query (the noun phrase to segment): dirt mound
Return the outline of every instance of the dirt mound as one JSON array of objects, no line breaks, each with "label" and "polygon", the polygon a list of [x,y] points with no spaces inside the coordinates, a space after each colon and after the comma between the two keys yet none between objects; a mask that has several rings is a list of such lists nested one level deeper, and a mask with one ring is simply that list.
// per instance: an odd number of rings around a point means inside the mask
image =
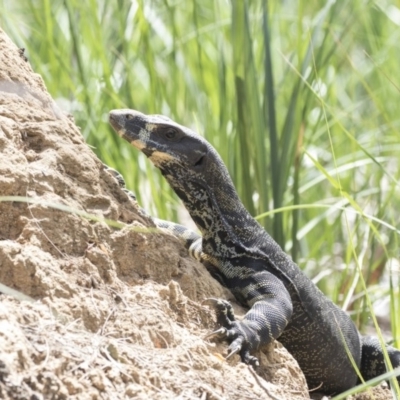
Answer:
[{"label": "dirt mound", "polygon": [[[0,294],[0,399],[193,399],[254,399],[263,398],[300,399],[309,398],[305,380],[297,364],[282,346],[276,343],[259,354],[261,365],[258,377],[236,357],[228,362],[223,359],[227,345],[210,343],[201,338],[215,326],[209,310],[201,306],[200,301],[208,296],[230,298],[230,294],[210,277],[203,266],[190,259],[179,240],[165,232],[155,233],[151,219],[140,213],[136,202],[120,188],[117,181],[85,143],[72,118],[60,111],[49,95],[41,78],[33,72],[19,49],[0,31],[0,196],[23,196],[35,202],[21,202],[14,198],[2,198],[0,205],[0,282],[29,296],[32,300]],[[111,227],[100,219],[104,217],[127,225],[121,229]],[[82,212],[97,216],[98,220],[82,217]],[[244,311],[236,307],[238,315]]]}]

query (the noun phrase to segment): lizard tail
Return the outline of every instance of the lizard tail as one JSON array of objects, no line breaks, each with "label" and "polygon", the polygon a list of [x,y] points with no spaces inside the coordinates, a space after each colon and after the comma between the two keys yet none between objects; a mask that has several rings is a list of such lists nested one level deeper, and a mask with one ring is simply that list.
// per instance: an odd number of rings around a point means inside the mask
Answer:
[{"label": "lizard tail", "polygon": [[[379,339],[371,336],[365,336],[361,338],[362,350],[362,354],[360,371],[365,381],[372,379],[387,372],[387,368],[385,363],[385,359]],[[393,368],[400,368],[400,351],[394,347],[386,345],[386,349]],[[400,376],[397,376],[397,379],[400,385]]]}]

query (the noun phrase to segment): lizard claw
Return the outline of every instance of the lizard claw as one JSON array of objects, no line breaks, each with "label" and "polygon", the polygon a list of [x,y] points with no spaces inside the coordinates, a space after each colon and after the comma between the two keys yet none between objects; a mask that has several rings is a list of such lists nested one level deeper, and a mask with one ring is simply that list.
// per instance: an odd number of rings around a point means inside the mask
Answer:
[{"label": "lizard claw", "polygon": [[201,303],[203,305],[211,305],[209,306],[213,305],[218,302],[218,299],[214,298],[208,298],[204,299]]},{"label": "lizard claw", "polygon": [[239,353],[241,351],[243,342],[243,338],[241,337],[239,337],[236,339],[229,345],[228,350],[230,350],[229,354],[225,357],[226,361],[228,359],[235,354]]},{"label": "lizard claw", "polygon": [[225,336],[227,332],[226,328],[221,327],[221,328],[218,329],[210,333],[205,336],[204,335],[204,339],[207,339],[214,336]]},{"label": "lizard claw", "polygon": [[259,366],[259,362],[257,358],[257,357],[251,355],[249,350],[243,346],[244,341],[244,337],[238,337],[229,345],[228,350],[230,350],[230,353],[224,358],[227,360],[232,356],[235,354],[240,353],[241,358],[244,363],[251,365],[255,368]]},{"label": "lizard claw", "polygon": [[225,304],[223,303],[226,303],[230,305],[228,302],[222,299],[212,298],[206,298],[200,303],[203,305],[214,307],[215,309],[224,308]]},{"label": "lizard claw", "polygon": [[244,337],[240,336],[237,338],[229,345],[228,350],[230,350],[230,353],[226,356],[226,360],[230,358],[231,356],[235,354],[240,353],[240,356],[243,362],[246,364],[252,365],[254,368],[259,367],[259,362],[257,358],[257,357],[251,355],[249,349],[244,346]]},{"label": "lizard claw", "polygon": [[253,366],[253,368],[255,368],[259,367],[259,359],[258,361],[257,357],[250,355],[250,352],[247,350],[243,352],[242,352],[241,356],[244,363]]}]

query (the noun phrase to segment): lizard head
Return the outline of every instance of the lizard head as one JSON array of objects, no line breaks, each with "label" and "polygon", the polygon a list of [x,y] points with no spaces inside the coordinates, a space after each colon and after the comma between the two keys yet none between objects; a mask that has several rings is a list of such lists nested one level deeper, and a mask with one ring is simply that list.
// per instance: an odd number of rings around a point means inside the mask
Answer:
[{"label": "lizard head", "polygon": [[217,152],[205,139],[188,128],[180,125],[168,118],[160,115],[148,115],[129,109],[113,110],[109,113],[110,124],[119,135],[144,153],[162,173],[178,196],[181,198],[199,229],[205,234],[211,230],[210,226],[215,223],[213,216],[213,209],[220,216],[223,207],[224,213],[225,218],[233,216],[232,224],[237,224],[235,217],[239,209],[243,209],[242,214],[246,212],[238,197],[232,181],[224,164]]},{"label": "lizard head", "polygon": [[189,173],[193,176],[198,175],[199,177],[203,174],[207,164],[207,156],[212,148],[202,137],[189,129],[176,123],[165,116],[157,115],[146,115],[137,111],[128,109],[122,109],[120,110],[112,110],[109,114],[109,120],[111,125],[119,135],[143,152],[162,172],[166,174],[183,168],[187,174]]}]

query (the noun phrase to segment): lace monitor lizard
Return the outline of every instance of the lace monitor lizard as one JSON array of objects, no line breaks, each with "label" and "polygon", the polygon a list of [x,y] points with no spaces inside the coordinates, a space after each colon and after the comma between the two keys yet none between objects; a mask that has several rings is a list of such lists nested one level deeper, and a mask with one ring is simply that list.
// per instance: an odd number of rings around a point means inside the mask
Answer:
[{"label": "lace monitor lizard", "polygon": [[[379,340],[369,336],[361,336],[349,316],[322,293],[270,236],[252,217],[240,201],[226,167],[217,152],[206,140],[189,129],[161,115],[148,115],[132,110],[112,110],[109,115],[110,124],[119,135],[144,153],[160,171],[183,202],[201,233],[201,236],[177,224],[156,220],[157,226],[170,228],[181,236],[185,237],[190,253],[202,262],[214,278],[231,290],[238,302],[249,309],[242,320],[236,320],[229,302],[217,299],[208,299],[208,303],[215,307],[219,328],[215,333],[224,338],[230,343],[228,348],[229,354],[239,353],[243,362],[257,367],[258,359],[251,354],[264,345],[277,338],[297,360],[305,376],[310,389],[319,387],[318,391],[328,394],[340,393],[356,385],[359,380],[358,374],[351,361],[350,355],[365,381],[386,372],[384,357]],[[400,351],[390,346],[386,346],[393,368],[400,367]]]}]

